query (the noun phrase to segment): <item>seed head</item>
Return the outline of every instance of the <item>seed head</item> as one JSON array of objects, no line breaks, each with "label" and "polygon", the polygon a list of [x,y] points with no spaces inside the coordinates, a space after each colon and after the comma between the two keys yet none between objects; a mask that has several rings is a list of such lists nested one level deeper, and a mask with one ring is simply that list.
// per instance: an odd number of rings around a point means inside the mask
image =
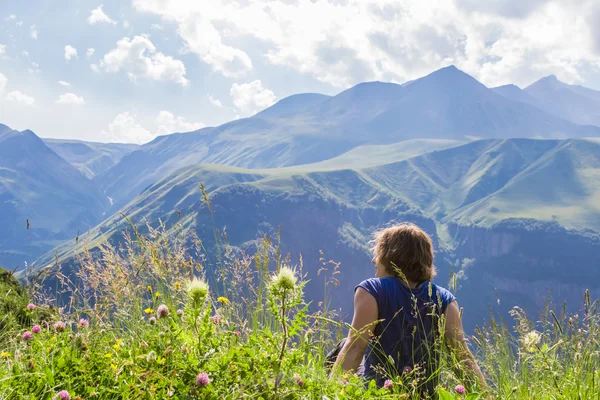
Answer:
[{"label": "seed head", "polygon": [[272,285],[279,288],[283,290],[289,290],[293,289],[296,285],[297,279],[294,272],[291,268],[287,267],[282,267],[277,273],[272,276]]},{"label": "seed head", "polygon": [[208,294],[209,288],[207,284],[202,280],[195,277],[192,281],[188,282],[187,287],[187,292],[188,300],[196,307],[200,306]]}]

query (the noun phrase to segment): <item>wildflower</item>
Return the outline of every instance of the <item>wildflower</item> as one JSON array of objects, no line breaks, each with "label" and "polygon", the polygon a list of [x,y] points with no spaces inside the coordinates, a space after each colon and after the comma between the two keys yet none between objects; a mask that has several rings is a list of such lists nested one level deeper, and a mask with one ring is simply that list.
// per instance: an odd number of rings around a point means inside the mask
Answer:
[{"label": "wildflower", "polygon": [[118,351],[120,348],[121,347],[120,344],[116,343],[118,344],[114,344],[112,347],[116,350],[114,351]]},{"label": "wildflower", "polygon": [[160,292],[156,292],[155,295],[156,299],[157,298],[161,296],[161,293]]},{"label": "wildflower", "polygon": [[26,310],[33,311],[36,307],[33,303],[29,303],[26,308],[28,309]]},{"label": "wildflower", "polygon": [[229,305],[230,303],[229,299],[225,298],[227,297],[220,296],[217,300],[220,304],[225,305]]},{"label": "wildflower", "polygon": [[157,357],[157,353],[155,351],[151,351],[147,354],[146,359],[146,360],[148,363],[156,361]]},{"label": "wildflower", "polygon": [[242,336],[241,335],[241,332],[240,331],[237,331],[233,332],[234,335],[238,337]]},{"label": "wildflower", "polygon": [[89,321],[87,319],[81,318],[79,321],[79,327],[82,328],[89,328]]},{"label": "wildflower", "polygon": [[155,311],[152,308],[148,307],[148,308],[144,310],[144,313],[148,314],[148,315],[153,313]]},{"label": "wildflower", "polygon": [[158,307],[157,312],[158,318],[164,318],[168,316],[169,314],[169,310],[167,306],[163,304],[162,304]]},{"label": "wildflower", "polygon": [[455,388],[456,393],[461,394],[465,394],[466,392],[466,390],[464,386],[462,385],[457,385]]},{"label": "wildflower", "polygon": [[111,353],[107,353],[103,356],[106,358],[112,358],[113,356],[113,354]]},{"label": "wildflower", "polygon": [[175,290],[179,291],[181,288],[181,284],[178,282],[177,281],[174,285]]},{"label": "wildflower", "polygon": [[23,341],[27,341],[31,339],[33,336],[31,332],[27,331],[23,333],[22,338]]},{"label": "wildflower", "polygon": [[182,317],[184,313],[182,309],[178,309],[177,311],[177,315],[181,317],[181,315]]},{"label": "wildflower", "polygon": [[206,372],[202,372],[198,374],[196,378],[196,385],[202,387],[206,386],[210,383],[210,379],[207,373]]},{"label": "wildflower", "polygon": [[156,324],[157,321],[155,317],[150,317],[149,319],[149,323],[152,325]]},{"label": "wildflower", "polygon": [[34,325],[31,330],[33,333],[37,334],[41,332],[41,327],[38,325]]},{"label": "wildflower", "polygon": [[111,369],[115,370],[117,367],[114,363],[111,363],[110,368],[111,366]]},{"label": "wildflower", "polygon": [[524,349],[528,352],[532,353],[536,351],[536,348],[539,343],[541,339],[541,334],[538,332],[534,330],[529,332],[525,335],[523,336],[522,341]]},{"label": "wildflower", "polygon": [[152,288],[149,284],[147,287],[147,291],[150,293],[152,293]]},{"label": "wildflower", "polygon": [[412,367],[408,366],[405,366],[403,370],[404,373],[406,374],[410,374],[412,371]]},{"label": "wildflower", "polygon": [[4,358],[8,358],[11,357],[11,353],[5,351],[1,353],[0,352],[0,357]]},{"label": "wildflower", "polygon": [[220,324],[222,320],[221,316],[217,315],[214,315],[211,319],[213,324],[215,325],[219,325]]},{"label": "wildflower", "polygon": [[297,279],[294,272],[291,268],[287,267],[282,267],[279,272],[272,276],[272,285],[279,288],[283,290],[290,290],[294,288],[296,284]]},{"label": "wildflower", "polygon": [[61,332],[65,330],[66,328],[66,324],[64,322],[60,321],[59,321],[54,324],[54,328],[57,332]]},{"label": "wildflower", "polygon": [[53,398],[55,399],[66,400],[70,400],[71,398],[71,397],[68,391],[64,390],[62,390]]},{"label": "wildflower", "polygon": [[305,383],[302,379],[300,375],[299,374],[295,374],[294,376],[294,380],[296,383],[300,388],[304,387]]},{"label": "wildflower", "polygon": [[197,278],[195,278],[187,284],[187,290],[188,300],[197,308],[204,300],[208,293],[208,285],[203,281]]}]

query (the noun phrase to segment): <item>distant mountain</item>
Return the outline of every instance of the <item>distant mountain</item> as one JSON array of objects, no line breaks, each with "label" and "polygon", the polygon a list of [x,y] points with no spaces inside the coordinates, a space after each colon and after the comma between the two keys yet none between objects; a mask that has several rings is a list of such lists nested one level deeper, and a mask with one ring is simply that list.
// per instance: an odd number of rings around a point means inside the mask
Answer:
[{"label": "distant mountain", "polygon": [[[587,287],[600,298],[600,271],[592,267],[600,255],[600,208],[594,204],[600,193],[600,140],[570,139],[566,140],[496,139],[475,141],[392,162],[389,156],[380,164],[356,169],[346,168],[309,171],[307,167],[255,170],[213,165],[196,165],[183,168],[147,188],[121,211],[141,226],[146,222],[156,224],[159,219],[170,226],[179,221],[184,229],[194,229],[209,252],[209,259],[214,263],[212,223],[199,189],[201,181],[206,185],[212,200],[216,227],[226,227],[229,244],[253,252],[260,233],[274,234],[280,226],[283,250],[303,257],[304,269],[314,279],[308,286],[309,298],[318,299],[322,292],[322,282],[315,278],[322,249],[328,258],[341,262],[341,295],[333,298],[331,306],[351,310],[351,289],[359,280],[372,275],[368,245],[371,231],[391,221],[412,221],[424,227],[434,238],[440,283],[446,285],[451,267],[459,274],[459,296],[466,311],[466,324],[471,327],[488,315],[488,305],[505,312],[517,303],[538,311],[544,288],[576,305]],[[91,231],[82,240],[96,246],[103,237],[116,242],[127,225],[120,215],[115,214]],[[57,249],[62,260],[68,260],[82,245],[71,242]],[[501,305],[497,304],[496,294],[501,297]]]},{"label": "distant mountain", "polygon": [[[0,264],[9,269],[22,266],[25,260],[31,260],[48,251],[66,239],[74,238],[78,231],[83,232],[100,222],[109,205],[108,201],[87,178],[53,151],[37,136],[29,130],[21,132],[9,129],[3,125],[0,129]],[[27,224],[29,220],[29,231]]]},{"label": "distant mountain", "polygon": [[99,174],[105,171],[120,161],[124,155],[140,147],[135,144],[107,143],[99,143],[74,140],[50,139],[43,139],[44,143],[60,156],[78,169],[86,176],[90,179]]},{"label": "distant mountain", "polygon": [[577,124],[600,126],[600,92],[577,85],[571,85],[561,82],[553,74],[537,81],[523,90],[513,85],[507,85],[491,89],[514,101],[518,101],[532,105],[553,115],[560,117]]},{"label": "distant mountain", "polygon": [[377,82],[360,84],[333,97],[311,94],[299,95],[284,99],[268,109],[250,118],[230,122],[215,128],[206,128],[193,132],[160,137],[127,155],[115,166],[94,179],[107,195],[115,201],[113,211],[122,207],[144,188],[180,168],[201,163],[211,163],[249,168],[273,168],[315,163],[336,157],[360,146],[385,145],[416,139],[468,140],[474,138],[508,138],[512,137],[555,138],[600,136],[600,128],[577,125],[523,103],[511,100],[487,88],[470,76],[453,67],[447,67],[419,79],[401,85]]}]

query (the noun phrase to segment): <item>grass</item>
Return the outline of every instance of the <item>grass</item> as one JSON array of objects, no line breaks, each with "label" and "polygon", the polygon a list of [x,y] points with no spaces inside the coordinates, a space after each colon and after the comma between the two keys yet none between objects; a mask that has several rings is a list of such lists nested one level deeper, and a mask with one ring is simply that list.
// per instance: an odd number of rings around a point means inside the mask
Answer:
[{"label": "grass", "polygon": [[[201,240],[176,227],[168,230],[163,226],[142,235],[134,228],[119,248],[104,243],[98,253],[85,252],[78,261],[78,275],[71,280],[57,268],[51,274],[54,290],[45,290],[38,283],[22,289],[7,272],[3,274],[5,315],[0,334],[0,399],[49,399],[65,397],[84,399],[172,398],[177,399],[355,399],[374,398],[419,399],[419,386],[429,379],[416,370],[392,376],[389,388],[378,388],[349,373],[330,379],[324,357],[348,329],[324,304],[309,306],[302,293],[307,279],[324,279],[324,299],[331,295],[340,270],[325,263],[318,276],[308,277],[303,272],[301,259],[296,263],[279,253],[279,245],[265,238],[253,256],[232,248],[221,236],[220,258],[210,257]],[[547,310],[539,321],[531,321],[521,309],[513,309],[514,327],[492,319],[491,325],[478,329],[471,341],[491,390],[485,396],[468,383],[473,380],[451,354],[441,359],[439,399],[591,399],[600,398],[600,334],[597,304],[586,294],[582,310],[574,316]],[[466,394],[457,393],[457,385],[467,385]],[[33,311],[26,308],[30,301],[38,306]]]}]

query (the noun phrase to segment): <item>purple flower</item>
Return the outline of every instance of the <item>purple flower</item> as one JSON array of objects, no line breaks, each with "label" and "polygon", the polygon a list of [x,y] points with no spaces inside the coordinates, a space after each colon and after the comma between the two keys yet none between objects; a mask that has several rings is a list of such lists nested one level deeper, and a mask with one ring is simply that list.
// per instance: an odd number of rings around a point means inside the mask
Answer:
[{"label": "purple flower", "polygon": [[41,331],[41,327],[38,325],[34,325],[32,328],[32,332],[36,334],[40,333]]},{"label": "purple flower", "polygon": [[167,306],[163,304],[162,304],[158,307],[157,312],[158,318],[164,318],[168,316],[169,314],[169,310]]},{"label": "purple flower", "polygon": [[157,321],[155,317],[153,316],[149,318],[149,323],[152,325],[156,324]]},{"label": "purple flower", "polygon": [[82,317],[79,321],[79,327],[82,328],[89,328],[89,321],[87,319],[83,318]]},{"label": "purple flower", "polygon": [[412,368],[409,366],[405,366],[403,370],[403,373],[408,374],[410,374],[412,372]]},{"label": "purple flower", "polygon": [[55,397],[55,399],[66,400],[70,400],[71,398],[71,397],[68,391],[64,390],[61,390]]},{"label": "purple flower", "polygon": [[182,317],[184,313],[182,309],[178,309],[177,311],[177,315],[181,317],[181,315]]},{"label": "purple flower", "polygon": [[386,390],[390,390],[391,389],[393,385],[393,381],[389,379],[384,382],[384,386],[383,386]]},{"label": "purple flower", "polygon": [[37,307],[32,303],[29,303],[27,306],[27,310],[32,311]]},{"label": "purple flower", "polygon": [[213,324],[215,325],[219,325],[220,324],[222,319],[220,315],[214,315],[211,319]]},{"label": "purple flower", "polygon": [[241,332],[239,331],[234,331],[233,334],[238,337],[242,336],[241,335]]},{"label": "purple flower", "polygon": [[210,383],[210,379],[207,373],[206,372],[202,372],[198,374],[196,378],[196,385],[202,387],[206,386]]},{"label": "purple flower", "polygon": [[22,338],[23,341],[27,341],[31,339],[33,336],[31,332],[27,331],[23,333]]},{"label": "purple flower", "polygon": [[466,392],[466,390],[464,386],[462,385],[458,385],[455,387],[455,391],[459,394],[465,394]]},{"label": "purple flower", "polygon": [[61,332],[65,330],[66,328],[66,324],[64,322],[60,321],[59,321],[54,324],[54,327],[57,332]]}]

